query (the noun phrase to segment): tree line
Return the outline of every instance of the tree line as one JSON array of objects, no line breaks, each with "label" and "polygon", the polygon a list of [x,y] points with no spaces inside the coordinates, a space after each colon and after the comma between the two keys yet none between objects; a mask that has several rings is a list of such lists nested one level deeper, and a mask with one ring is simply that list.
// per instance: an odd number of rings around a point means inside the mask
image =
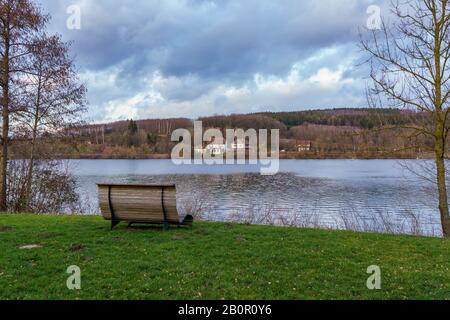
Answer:
[{"label": "tree line", "polygon": [[[429,156],[432,151],[433,142],[425,137],[411,137],[411,132],[407,130],[400,130],[399,126],[417,123],[422,116],[418,113],[399,110],[378,108],[380,109],[340,109],[318,110],[278,113],[221,115],[198,118],[202,121],[204,129],[215,128],[224,130],[240,128],[245,129],[279,129],[281,140],[280,145],[282,150],[287,152],[298,153],[300,143],[307,141],[311,142],[313,147],[308,153],[303,152],[289,156],[310,158],[343,157],[347,158],[362,157],[374,158],[381,157],[408,157]],[[153,157],[157,155],[169,155],[174,144],[170,139],[172,131],[181,128],[193,130],[193,120],[184,118],[174,119],[129,120],[105,124],[87,125],[77,130],[78,138],[74,151],[66,150],[61,152],[67,157],[100,157],[104,158],[113,157],[138,158]],[[365,125],[369,122],[377,125]]]}]

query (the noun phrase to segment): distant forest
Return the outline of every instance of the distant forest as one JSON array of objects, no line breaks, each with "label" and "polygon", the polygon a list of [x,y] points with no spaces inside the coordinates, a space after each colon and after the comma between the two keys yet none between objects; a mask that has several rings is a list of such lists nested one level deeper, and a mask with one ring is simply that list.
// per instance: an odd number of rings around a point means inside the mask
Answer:
[{"label": "distant forest", "polygon": [[397,109],[334,109],[330,110],[320,110],[293,112],[267,113],[261,113],[256,115],[266,116],[278,120],[288,128],[306,124],[311,124],[331,126],[346,126],[357,127],[363,129],[371,129],[388,125],[403,125],[414,122],[414,118],[418,117],[416,113],[404,111]]},{"label": "distant forest", "polygon": [[[329,109],[292,112],[270,112],[247,114],[219,115],[199,118],[203,123],[204,129],[215,128],[224,130],[229,128],[254,129],[280,129],[282,158],[398,158],[425,157],[429,154],[432,143],[427,137],[414,135],[408,128],[419,122],[426,122],[426,116],[416,112],[393,109]],[[52,146],[61,157],[80,158],[167,158],[175,144],[170,140],[172,131],[180,128],[193,129],[194,120],[183,118],[169,119],[129,120],[103,124],[87,125],[71,130],[71,139]],[[306,141],[312,147],[307,150],[303,147]]]}]

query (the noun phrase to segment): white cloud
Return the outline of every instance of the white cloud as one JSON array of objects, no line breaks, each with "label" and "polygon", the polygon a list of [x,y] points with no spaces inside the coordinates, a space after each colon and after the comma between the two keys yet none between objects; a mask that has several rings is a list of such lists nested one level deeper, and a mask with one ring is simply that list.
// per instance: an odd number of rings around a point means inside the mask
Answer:
[{"label": "white cloud", "polygon": [[[117,99],[108,101],[105,106],[100,105],[99,109],[108,111],[102,116],[106,120],[137,118],[194,117],[216,114],[223,114],[265,111],[270,107],[274,110],[296,110],[304,108],[331,107],[356,107],[364,105],[362,80],[344,75],[353,68],[355,58],[350,56],[345,59],[340,59],[339,65],[323,67],[324,62],[341,55],[342,49],[331,48],[320,52],[304,61],[296,62],[284,77],[273,75],[254,74],[251,80],[244,82],[240,85],[228,84],[220,82],[208,83],[203,83],[201,78],[195,75],[177,76],[166,76],[160,71],[156,71],[149,77],[141,80],[141,90],[137,93],[124,96],[119,95]],[[111,85],[111,92],[120,92],[126,94],[119,89],[117,78],[120,70],[115,70],[110,75],[101,73],[88,76],[90,80],[100,81],[97,87],[103,90]]]}]

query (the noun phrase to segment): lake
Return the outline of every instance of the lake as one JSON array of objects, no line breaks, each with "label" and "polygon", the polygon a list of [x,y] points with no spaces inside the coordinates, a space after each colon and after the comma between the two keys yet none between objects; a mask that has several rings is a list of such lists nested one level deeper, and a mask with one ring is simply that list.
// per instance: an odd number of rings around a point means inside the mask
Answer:
[{"label": "lake", "polygon": [[155,183],[168,182],[177,184],[178,196],[178,207],[181,212],[199,214],[202,219],[214,221],[232,221],[253,224],[265,224],[344,229],[396,233],[407,233],[439,236],[441,232],[436,196],[432,184],[419,178],[404,167],[419,164],[416,160],[403,161],[389,160],[281,160],[280,165],[280,172],[273,176],[261,176],[259,166],[247,165],[225,165],[221,166],[191,165],[176,166],[169,160],[70,160],[70,167],[78,182],[78,191],[84,201],[86,213],[99,214],[96,183]]}]

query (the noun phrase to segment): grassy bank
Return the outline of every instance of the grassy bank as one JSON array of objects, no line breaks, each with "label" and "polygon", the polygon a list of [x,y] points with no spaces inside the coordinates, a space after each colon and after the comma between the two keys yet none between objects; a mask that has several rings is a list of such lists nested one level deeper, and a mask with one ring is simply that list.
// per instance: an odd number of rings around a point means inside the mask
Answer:
[{"label": "grassy bank", "polygon": [[[11,215],[0,215],[0,299],[232,299],[446,299],[450,298],[450,241],[441,239],[342,232],[196,222],[192,229],[174,229],[164,233],[157,229],[128,229],[124,225],[112,232],[108,232],[108,223],[97,217],[78,217]],[[366,288],[367,269],[372,264],[382,268],[382,290],[372,292]],[[71,291],[66,288],[66,268],[74,264],[81,268],[82,290]],[[18,249],[25,245],[39,245],[40,247],[28,250]]]}]

